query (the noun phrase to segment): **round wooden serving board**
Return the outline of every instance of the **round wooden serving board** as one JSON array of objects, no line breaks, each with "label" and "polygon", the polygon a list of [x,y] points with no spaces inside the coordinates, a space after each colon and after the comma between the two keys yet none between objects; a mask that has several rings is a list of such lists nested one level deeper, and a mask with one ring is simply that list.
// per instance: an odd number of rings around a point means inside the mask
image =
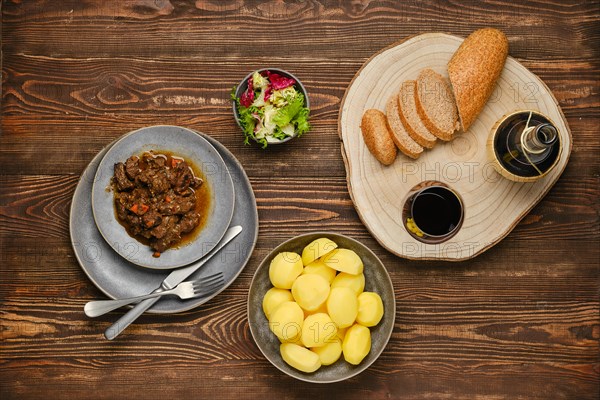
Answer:
[{"label": "round wooden serving board", "polygon": [[[398,91],[403,81],[416,78],[422,68],[430,68],[447,77],[447,63],[462,42],[462,38],[440,33],[431,33],[414,37],[383,50],[367,61],[354,77],[343,99],[339,119],[339,131],[347,174],[348,189],[361,220],[380,244],[396,255],[411,259],[435,259],[457,261],[472,258],[496,244],[512,230],[516,225],[543,197],[557,180],[566,166],[572,147],[571,133],[557,101],[544,83],[513,58],[508,58],[495,90],[482,112],[467,132],[459,134],[452,142],[438,142],[433,149],[424,152],[418,160],[413,160],[400,153],[393,164],[387,167],[379,163],[369,152],[363,139],[360,127],[361,118],[365,109],[374,108],[384,111],[387,99]],[[558,164],[548,175],[533,183],[516,183],[501,177],[487,159],[486,144],[491,128],[503,115],[516,110],[537,110],[549,117],[559,129],[563,148]],[[465,218],[462,228],[453,238],[442,244],[424,244],[409,235],[402,222],[402,207],[409,191],[416,185],[425,180],[437,180],[447,184],[461,195],[465,209]]]}]

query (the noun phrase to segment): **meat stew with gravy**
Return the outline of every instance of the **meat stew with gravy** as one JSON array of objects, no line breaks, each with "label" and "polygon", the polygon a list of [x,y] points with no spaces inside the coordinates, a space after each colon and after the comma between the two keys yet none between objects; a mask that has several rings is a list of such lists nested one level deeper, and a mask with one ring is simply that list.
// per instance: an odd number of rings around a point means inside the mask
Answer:
[{"label": "meat stew with gravy", "polygon": [[123,163],[115,163],[112,182],[114,194],[116,217],[127,230],[130,236],[147,245],[154,251],[153,256],[158,257],[167,249],[181,244],[196,233],[203,224],[210,200],[205,182],[186,160],[166,152],[148,151],[139,156],[132,156]]}]

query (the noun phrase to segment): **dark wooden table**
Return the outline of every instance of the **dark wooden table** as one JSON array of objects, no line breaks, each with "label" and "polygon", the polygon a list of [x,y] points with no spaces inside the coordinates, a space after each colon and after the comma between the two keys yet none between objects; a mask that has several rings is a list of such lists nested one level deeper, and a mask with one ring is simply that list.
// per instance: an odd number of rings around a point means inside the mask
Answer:
[{"label": "dark wooden table", "polygon": [[[596,399],[599,392],[599,271],[600,255],[599,214],[600,161],[599,106],[599,2],[397,1],[251,1],[233,0],[35,1],[9,0],[2,3],[2,117],[0,143],[0,398],[5,399],[102,398],[307,398],[512,399]],[[407,261],[392,255],[379,246],[360,222],[348,194],[336,125],[341,97],[357,70],[374,52],[408,36],[437,30],[463,36],[482,26],[499,27],[510,40],[510,54],[543,79],[559,101],[573,133],[574,146],[568,167],[552,191],[501,243],[471,261],[456,263]],[[81,172],[101,148],[128,131],[153,124],[173,124],[204,131],[228,147],[245,166],[257,198],[261,229],[254,254],[238,280],[210,303],[195,310],[172,316],[145,315],[113,343],[105,340],[101,334],[121,312],[93,320],[83,316],[84,302],[104,296],[85,276],[74,257],[69,238],[68,217],[71,198]],[[382,356],[366,372],[346,382],[329,385],[312,385],[284,376],[262,356],[251,337],[246,319],[246,298],[251,277],[261,259],[278,243],[295,235],[318,229],[347,234],[364,242],[382,258],[394,281],[397,302],[396,325],[390,342]],[[231,113],[230,90],[248,71],[265,66],[283,67],[300,77],[311,95],[313,131],[297,141],[264,151],[256,146],[245,146]]]}]

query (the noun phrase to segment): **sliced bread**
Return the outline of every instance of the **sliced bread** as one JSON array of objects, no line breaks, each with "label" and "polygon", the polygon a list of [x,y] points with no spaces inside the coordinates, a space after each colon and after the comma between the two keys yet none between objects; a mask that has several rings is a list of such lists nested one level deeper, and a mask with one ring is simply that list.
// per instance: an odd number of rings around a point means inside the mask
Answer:
[{"label": "sliced bread", "polygon": [[411,158],[416,159],[420,156],[424,148],[412,139],[406,130],[400,118],[398,104],[398,95],[394,93],[388,100],[386,106],[386,114],[389,126],[392,133],[392,139],[398,148],[406,155]]},{"label": "sliced bread", "polygon": [[444,77],[431,69],[427,68],[422,70],[419,74],[417,80],[417,89],[415,93],[415,98],[416,106],[419,116],[429,131],[442,140],[448,141],[452,139],[454,132],[460,128],[457,109],[450,85]]},{"label": "sliced bread", "polygon": [[403,83],[398,94],[398,106],[400,111],[399,115],[403,124],[411,138],[424,148],[431,148],[435,145],[436,137],[427,128],[422,121],[418,114],[415,101],[416,82],[412,80],[408,80]]},{"label": "sliced bread", "polygon": [[397,150],[392,138],[392,134],[389,128],[385,114],[379,110],[373,109],[368,109],[363,114],[361,122],[361,129],[363,137],[368,149],[375,157],[378,161],[385,165],[389,165],[393,163],[397,154]]},{"label": "sliced bread", "polygon": [[465,39],[448,63],[448,74],[458,109],[461,124],[464,131],[468,130],[486,104],[503,69],[508,53],[508,41],[506,37],[501,31],[491,28],[485,28],[475,31]]}]

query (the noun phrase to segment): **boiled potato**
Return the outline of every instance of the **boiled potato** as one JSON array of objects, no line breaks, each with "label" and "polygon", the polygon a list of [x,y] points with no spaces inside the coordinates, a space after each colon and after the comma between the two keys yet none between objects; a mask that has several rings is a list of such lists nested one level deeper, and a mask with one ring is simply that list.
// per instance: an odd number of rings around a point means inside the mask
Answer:
[{"label": "boiled potato", "polygon": [[336,338],[323,346],[310,349],[319,356],[322,365],[330,365],[336,362],[340,357],[342,353],[342,343],[340,339]]},{"label": "boiled potato", "polygon": [[338,271],[354,275],[361,274],[363,271],[363,263],[359,256],[354,251],[347,249],[335,249],[323,257],[322,260],[328,266]]},{"label": "boiled potato", "polygon": [[310,315],[318,313],[323,313],[327,314],[328,313],[326,305],[326,302],[320,306],[320,307],[313,311],[308,311],[303,309],[305,317],[305,318],[309,316]]},{"label": "boiled potato", "polygon": [[370,327],[377,325],[380,321],[383,315],[384,311],[382,299],[377,293],[369,292],[363,292],[358,297],[358,312],[356,321],[363,326]]},{"label": "boiled potato", "polygon": [[269,319],[272,312],[282,303],[286,301],[292,301],[294,300],[290,290],[284,289],[274,288],[270,288],[266,293],[263,298],[262,307],[266,317]]},{"label": "boiled potato", "polygon": [[342,347],[344,359],[351,364],[358,365],[364,359],[371,349],[371,337],[369,328],[366,327],[359,324],[355,324],[347,330]]},{"label": "boiled potato", "polygon": [[306,348],[293,343],[282,343],[280,346],[280,352],[282,357],[285,362],[294,368],[307,373],[311,373],[320,368],[321,364],[319,356],[315,353]]},{"label": "boiled potato", "polygon": [[303,270],[302,274],[316,274],[321,276],[327,280],[330,285],[336,276],[336,270],[329,267],[323,262],[320,260],[316,260],[305,266],[304,270]]},{"label": "boiled potato", "polygon": [[341,340],[339,341],[343,341],[343,340],[348,329],[349,328],[338,328],[337,335],[337,337]]},{"label": "boiled potato", "polygon": [[343,272],[336,276],[331,284],[331,288],[338,287],[346,287],[351,289],[358,295],[363,292],[365,285],[365,277],[363,273],[355,275],[350,274]]},{"label": "boiled potato", "polygon": [[369,328],[379,324],[384,314],[383,302],[380,296],[373,292],[364,292],[365,284],[364,265],[357,253],[349,249],[338,248],[336,243],[327,238],[319,238],[304,248],[301,256],[293,252],[283,252],[276,255],[271,262],[269,269],[269,277],[274,287],[268,290],[263,297],[262,308],[269,322],[269,328],[281,342],[280,351],[283,360],[292,367],[307,373],[312,373],[324,365],[334,364],[342,355],[347,362],[354,365],[360,364],[371,350],[371,332]]},{"label": "boiled potato", "polygon": [[281,252],[271,261],[269,269],[269,275],[272,285],[281,289],[291,289],[292,286],[296,278],[302,273],[303,269],[302,259],[297,253],[289,252]]},{"label": "boiled potato", "polygon": [[287,301],[280,304],[272,313],[269,322],[269,329],[281,340],[287,342],[294,342],[301,336],[304,319],[303,311],[297,303],[292,301]]},{"label": "boiled potato", "polygon": [[279,339],[280,343],[292,343],[296,344],[300,346],[304,346],[301,339],[301,335],[296,337],[295,336],[294,340],[285,340]]},{"label": "boiled potato", "polygon": [[305,267],[317,259],[325,255],[333,250],[338,247],[336,243],[331,240],[327,238],[320,238],[315,240],[305,247],[302,252],[302,261]]},{"label": "boiled potato", "polygon": [[316,313],[318,314],[309,315],[305,320],[303,324],[301,340],[304,345],[309,348],[320,347],[335,339],[336,339],[337,327],[328,314],[322,313]]},{"label": "boiled potato", "polygon": [[358,301],[355,292],[351,289],[344,287],[338,287],[332,289],[327,300],[327,307],[328,313],[332,320],[337,324],[338,328],[345,328],[351,326],[355,321],[358,311]]},{"label": "boiled potato", "polygon": [[298,277],[294,282],[292,286],[292,294],[296,302],[306,311],[315,311],[326,301],[329,295],[330,289],[329,283],[322,276],[315,274],[306,274]]}]

